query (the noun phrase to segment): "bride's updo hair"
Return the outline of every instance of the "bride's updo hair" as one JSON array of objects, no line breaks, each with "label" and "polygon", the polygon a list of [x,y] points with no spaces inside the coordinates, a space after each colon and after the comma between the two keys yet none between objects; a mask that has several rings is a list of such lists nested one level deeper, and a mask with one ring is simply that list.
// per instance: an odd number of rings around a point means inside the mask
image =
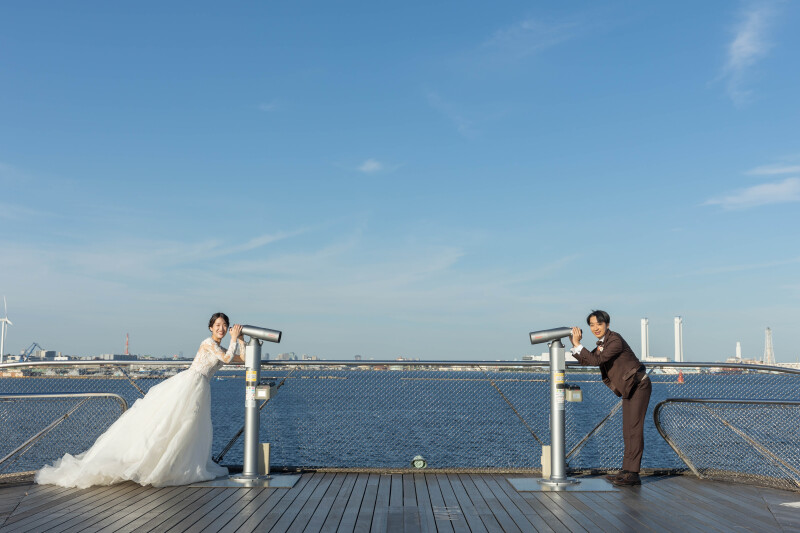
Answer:
[{"label": "bride's updo hair", "polygon": [[212,315],[209,321],[208,327],[211,328],[214,324],[218,318],[222,318],[225,322],[227,327],[231,324],[227,315],[221,312],[217,312]]}]

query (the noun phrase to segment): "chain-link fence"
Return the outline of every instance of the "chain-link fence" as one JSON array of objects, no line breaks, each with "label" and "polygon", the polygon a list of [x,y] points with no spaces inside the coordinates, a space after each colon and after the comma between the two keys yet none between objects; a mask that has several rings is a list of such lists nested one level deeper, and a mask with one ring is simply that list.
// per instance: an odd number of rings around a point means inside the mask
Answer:
[{"label": "chain-link fence", "polygon": [[71,363],[53,364],[9,364],[0,366],[0,481],[14,481],[20,473],[28,473],[56,460],[66,453],[77,454],[87,449],[124,411],[153,386],[186,367],[187,363],[161,363],[157,365],[104,363]]},{"label": "chain-link fence", "polygon": [[800,490],[800,444],[797,439],[800,434],[800,401],[722,400],[681,398],[664,400],[655,407],[655,423],[659,432],[681,458],[698,477],[746,482],[792,490]]},{"label": "chain-link fence", "polygon": [[[538,471],[542,444],[549,444],[549,367],[542,363],[506,364],[465,362],[397,364],[371,362],[361,365],[311,361],[286,363],[273,360],[262,367],[262,381],[273,381],[279,386],[274,397],[262,406],[260,442],[271,442],[271,464],[276,468],[407,469],[413,457],[423,455],[430,469],[488,471]],[[758,366],[688,365],[679,368],[674,365],[648,364],[653,390],[646,426],[643,468],[657,470],[687,469],[685,464],[657,432],[651,418],[654,405],[667,398],[696,398],[800,400],[800,373]],[[604,470],[620,468],[623,450],[620,401],[602,382],[596,368],[567,366],[567,382],[582,387],[583,403],[566,403],[565,438],[568,468],[575,470]],[[43,392],[114,392],[131,403],[166,376],[155,372],[175,372],[181,368],[138,363],[96,365],[92,375],[87,367],[16,367],[24,376],[0,379],[0,394]],[[242,463],[242,440],[227,446],[243,425],[244,388],[243,371],[222,371],[212,381],[212,415],[214,426],[214,454],[224,464],[234,465]],[[8,433],[22,431],[19,425],[3,422],[3,444]],[[60,439],[56,457],[69,450]],[[34,417],[37,413],[30,411],[20,417]],[[84,375],[57,375],[62,372]]]}]

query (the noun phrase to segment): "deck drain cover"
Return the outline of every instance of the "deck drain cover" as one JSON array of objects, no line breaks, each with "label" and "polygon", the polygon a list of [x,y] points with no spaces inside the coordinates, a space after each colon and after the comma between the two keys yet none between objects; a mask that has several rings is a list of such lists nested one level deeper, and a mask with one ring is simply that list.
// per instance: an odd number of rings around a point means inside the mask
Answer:
[{"label": "deck drain cover", "polygon": [[459,519],[462,515],[462,512],[459,506],[451,507],[440,507],[434,506],[433,508],[435,520],[439,520],[454,521]]}]

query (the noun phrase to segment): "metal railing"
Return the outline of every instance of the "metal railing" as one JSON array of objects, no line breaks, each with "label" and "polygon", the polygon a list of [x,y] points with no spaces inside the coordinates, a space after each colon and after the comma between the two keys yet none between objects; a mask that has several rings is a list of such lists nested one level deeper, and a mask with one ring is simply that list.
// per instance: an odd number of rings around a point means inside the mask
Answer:
[{"label": "metal railing", "polygon": [[[410,459],[422,454],[430,469],[485,471],[538,471],[542,444],[549,443],[549,379],[547,362],[426,361],[264,361],[261,381],[274,381],[279,387],[270,401],[261,403],[261,442],[271,442],[273,468],[296,469],[398,470],[410,468]],[[0,377],[0,394],[86,392],[111,392],[131,403],[176,371],[187,367],[189,362],[155,361],[107,362],[68,362],[16,363],[0,365],[0,375],[17,372],[20,377]],[[759,365],[708,363],[646,363],[654,387],[649,410],[666,398],[765,399],[800,401],[800,371]],[[567,381],[583,389],[583,403],[566,403],[566,450],[569,470],[604,470],[620,468],[622,449],[620,401],[602,382],[596,368],[567,364]],[[242,464],[241,443],[235,437],[243,424],[244,370],[227,366],[212,381],[213,455],[227,464]],[[685,463],[649,423],[646,428],[643,468],[647,470],[686,470]],[[1,418],[0,457],[9,453],[2,447],[8,433],[27,431]],[[62,455],[67,442],[54,442],[45,455]],[[797,441],[794,432],[786,439]],[[19,418],[34,417],[30,412]]]},{"label": "metal railing", "polygon": [[655,427],[664,439],[695,475],[702,478],[739,481],[792,490],[800,490],[800,401],[768,400],[669,398],[658,403],[653,412]]},{"label": "metal railing", "polygon": [[[44,457],[40,452],[27,461],[25,456],[35,446],[56,451],[56,455],[46,459],[54,460],[66,453],[80,453],[128,408],[127,402],[119,394],[101,393],[64,393],[0,394],[0,418],[3,423],[3,442],[1,450],[4,455],[0,458],[0,474],[41,467]],[[120,408],[117,413],[109,399]],[[18,432],[9,430],[18,427]],[[31,411],[34,416],[26,416]]]}]

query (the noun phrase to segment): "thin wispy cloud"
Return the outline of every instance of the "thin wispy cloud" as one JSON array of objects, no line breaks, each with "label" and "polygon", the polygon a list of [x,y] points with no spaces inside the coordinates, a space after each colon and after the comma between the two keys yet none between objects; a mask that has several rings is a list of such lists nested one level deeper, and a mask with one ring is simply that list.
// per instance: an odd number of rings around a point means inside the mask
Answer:
[{"label": "thin wispy cloud", "polygon": [[384,165],[380,162],[372,158],[365,160],[362,164],[358,166],[358,170],[364,173],[373,173],[378,172],[384,169]]},{"label": "thin wispy cloud", "polygon": [[727,273],[752,271],[775,268],[783,266],[796,264],[800,263],[800,256],[788,259],[775,261],[756,263],[751,263],[735,265],[727,265],[699,270],[678,275],[677,277],[682,277],[698,275],[715,275]]},{"label": "thin wispy cloud", "polygon": [[277,101],[273,100],[269,102],[263,102],[258,104],[258,109],[263,112],[271,112],[277,109],[278,105]]},{"label": "thin wispy cloud", "polygon": [[484,52],[488,52],[512,60],[520,60],[552,47],[573,37],[577,29],[578,25],[572,22],[551,23],[532,18],[528,18],[511,26],[497,30],[491,37],[482,43],[481,48]]},{"label": "thin wispy cloud", "polygon": [[762,184],[746,188],[705,201],[705,205],[718,205],[725,209],[731,210],[752,208],[767,205],[794,202],[800,201],[800,178],[788,178],[782,181]]},{"label": "thin wispy cloud", "polygon": [[453,123],[459,134],[467,138],[476,138],[477,132],[474,128],[471,120],[465,117],[455,104],[442,98],[436,92],[428,92],[427,97],[428,104]]},{"label": "thin wispy cloud", "polygon": [[750,4],[742,13],[735,29],[733,39],[728,45],[727,58],[722,75],[726,82],[727,93],[736,106],[743,105],[749,101],[752,91],[748,89],[746,84],[749,71],[762,59],[766,56],[772,46],[769,37],[769,31],[776,12],[774,2],[756,2]]},{"label": "thin wispy cloud", "polygon": [[771,175],[794,174],[800,174],[800,165],[765,165],[749,170],[744,174],[751,175]]},{"label": "thin wispy cloud", "polygon": [[5,219],[9,220],[18,219],[25,219],[31,217],[52,217],[53,213],[51,212],[33,209],[25,206],[7,204],[5,203],[0,203],[0,219]]}]

